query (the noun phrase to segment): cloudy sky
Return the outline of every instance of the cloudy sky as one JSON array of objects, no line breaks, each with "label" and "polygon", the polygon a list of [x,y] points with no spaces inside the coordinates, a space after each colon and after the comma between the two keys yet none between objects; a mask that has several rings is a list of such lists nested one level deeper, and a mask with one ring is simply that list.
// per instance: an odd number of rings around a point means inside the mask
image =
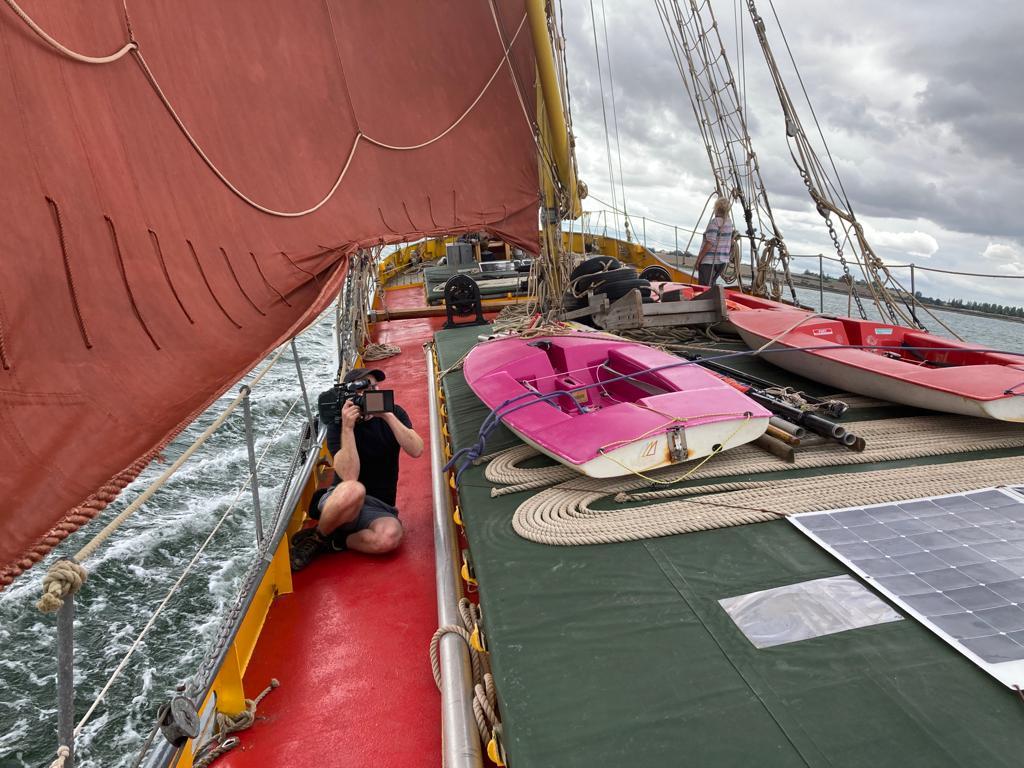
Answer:
[{"label": "cloudy sky", "polygon": [[[1024,84],[1024,2],[1013,0],[891,2],[884,0],[829,4],[804,0],[774,0],[776,9],[849,198],[877,253],[888,262],[985,273],[1024,275]],[[642,216],[692,229],[714,184],[694,118],[652,0],[603,0],[615,90],[626,202],[638,231]],[[745,58],[748,119],[764,182],[779,224],[792,253],[835,255],[789,155],[779,104],[745,11],[745,55],[738,55],[736,43],[736,0],[711,0],[734,68]],[[581,175],[597,198],[611,202],[590,0],[562,0],[574,122]],[[925,295],[972,298],[1024,305],[1024,280],[948,277],[917,271],[917,286]],[[775,54],[808,134],[814,127],[767,0],[758,1]],[[648,244],[673,247],[674,231],[648,222]],[[602,58],[608,125],[613,131],[608,71]],[[594,0],[601,53],[605,55],[601,0]],[[796,261],[794,270],[817,269],[817,260]],[[612,152],[618,188],[618,159],[613,138]]]}]

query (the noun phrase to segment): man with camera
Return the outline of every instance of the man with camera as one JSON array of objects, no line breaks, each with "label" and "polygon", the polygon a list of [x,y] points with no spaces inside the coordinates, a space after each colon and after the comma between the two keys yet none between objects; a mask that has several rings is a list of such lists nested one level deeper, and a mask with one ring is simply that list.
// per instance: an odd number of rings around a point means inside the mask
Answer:
[{"label": "man with camera", "polygon": [[327,424],[327,446],[334,456],[335,484],[314,494],[308,515],[318,522],[315,526],[301,530],[291,538],[291,565],[293,571],[301,570],[319,553],[330,550],[339,551],[350,549],[369,554],[381,554],[395,550],[401,542],[403,530],[395,504],[399,470],[399,451],[416,458],[422,454],[424,446],[404,409],[393,403],[393,393],[376,388],[386,375],[378,369],[357,368],[348,372],[340,385],[322,394],[318,403],[322,421]]}]

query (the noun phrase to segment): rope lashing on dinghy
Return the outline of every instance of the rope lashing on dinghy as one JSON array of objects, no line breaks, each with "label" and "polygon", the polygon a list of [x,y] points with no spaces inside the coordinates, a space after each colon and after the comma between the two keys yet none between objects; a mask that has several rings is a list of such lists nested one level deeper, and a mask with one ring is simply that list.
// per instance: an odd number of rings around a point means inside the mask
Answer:
[{"label": "rope lashing on dinghy", "polygon": [[[712,451],[704,457],[679,480],[684,480],[697,471],[713,458],[727,449],[729,443],[742,429],[752,416],[748,411],[743,420],[739,421],[735,429],[725,440],[713,447]],[[613,455],[606,453],[602,447],[598,452],[603,456],[617,464],[630,473],[650,483],[659,485],[678,481],[664,481],[653,478],[620,462]],[[678,419],[675,421],[684,422],[686,420]]]},{"label": "rope lashing on dinghy", "polygon": [[1004,394],[1013,396],[1017,396],[1024,395],[1024,392],[1018,392],[1014,391],[1023,386],[1024,386],[1024,381],[1021,382],[1010,387],[1005,390]]},{"label": "rope lashing on dinghy", "polygon": [[566,546],[629,541],[773,520],[796,513],[901,501],[923,497],[963,492],[1019,481],[1020,456],[976,460],[917,467],[910,473],[906,467],[831,475],[824,484],[821,477],[780,479],[751,488],[730,489],[713,495],[674,500],[651,505],[597,509],[590,506],[610,493],[578,481],[542,491],[528,498],[513,514],[512,527],[523,538],[543,544]]},{"label": "rope lashing on dinghy", "polygon": [[[443,467],[444,472],[456,467],[456,480],[465,470],[485,455],[486,441],[498,426],[502,418],[523,408],[560,397],[643,375],[686,365],[699,365],[703,362],[714,362],[744,356],[799,352],[830,351],[845,349],[866,350],[889,350],[889,346],[881,345],[832,344],[798,347],[788,347],[766,348],[781,336],[777,336],[757,350],[743,350],[711,356],[697,360],[680,360],[651,367],[630,373],[620,374],[605,380],[544,394],[533,391],[524,392],[499,404],[486,416],[478,431],[478,439],[475,444],[459,449]],[[899,347],[903,351],[981,353],[1004,354],[1024,358],[1024,353],[985,348],[937,347],[907,347]],[[576,402],[577,407],[582,411],[582,406]],[[781,335],[791,332],[791,327]],[[528,402],[519,402],[530,397]]]}]

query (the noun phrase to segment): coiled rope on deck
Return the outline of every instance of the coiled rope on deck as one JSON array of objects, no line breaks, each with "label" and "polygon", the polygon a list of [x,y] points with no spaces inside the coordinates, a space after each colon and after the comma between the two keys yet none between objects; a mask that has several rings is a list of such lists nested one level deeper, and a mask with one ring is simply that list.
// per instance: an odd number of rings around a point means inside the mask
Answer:
[{"label": "coiled rope on deck", "polygon": [[[849,430],[864,438],[868,447],[862,452],[855,452],[832,442],[804,447],[797,451],[794,464],[783,463],[750,444],[731,449],[707,466],[693,472],[684,463],[655,471],[659,485],[680,482],[685,476],[690,480],[847,465],[930,457],[968,452],[1024,447],[1024,432],[1014,423],[981,420],[963,416],[927,416],[853,422],[845,425]],[[673,489],[624,494],[650,485],[636,479],[590,479],[563,465],[532,469],[515,466],[538,453],[528,446],[518,446],[495,456],[484,472],[488,481],[510,484],[491,490],[492,497],[504,495],[567,481],[567,487],[579,488],[583,483],[591,483],[582,490],[603,490],[607,493],[617,493],[620,501],[659,498],[692,493],[692,489]]]},{"label": "coiled rope on deck", "polygon": [[1020,481],[1021,459],[1017,456],[999,459],[984,459],[920,467],[877,470],[830,475],[826,484],[821,477],[782,479],[748,488],[642,506],[620,506],[610,510],[594,509],[591,505],[610,493],[606,490],[582,491],[567,484],[543,491],[526,500],[515,512],[512,522],[514,530],[523,538],[540,543],[566,546],[636,540],[771,520],[797,513],[861,505],[884,503],[971,490]]}]

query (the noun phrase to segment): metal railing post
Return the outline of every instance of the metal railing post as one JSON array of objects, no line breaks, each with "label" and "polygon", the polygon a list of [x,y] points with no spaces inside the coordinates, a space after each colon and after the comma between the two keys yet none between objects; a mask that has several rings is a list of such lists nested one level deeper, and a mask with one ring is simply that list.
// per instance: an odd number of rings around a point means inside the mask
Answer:
[{"label": "metal railing post", "polygon": [[677,269],[679,268],[681,261],[681,254],[679,253],[678,232],[678,226],[673,226],[674,232],[674,236],[675,246],[674,255]]},{"label": "metal railing post", "polygon": [[255,455],[251,413],[249,396],[252,389],[247,385],[242,385],[241,390],[244,396],[242,401],[244,418],[246,443],[249,461],[250,475],[250,485],[253,499],[255,526],[257,544],[262,546],[263,538],[263,526],[256,461]]},{"label": "metal railing post", "polygon": [[911,305],[911,312],[913,321],[917,326],[919,323],[916,314],[916,301],[915,278],[915,266],[912,262],[910,265],[910,281],[912,302]]},{"label": "metal railing post", "polygon": [[823,312],[823,254],[819,254],[819,312]]},{"label": "metal railing post", "polygon": [[301,368],[301,365],[294,337],[290,342],[294,361],[296,366],[297,376],[300,385],[307,418],[309,425],[309,433],[312,437],[316,435],[314,420]]},{"label": "metal railing post", "polygon": [[58,710],[58,746],[66,746],[70,752],[64,762],[64,768],[73,768],[75,755],[74,750],[74,593],[66,596],[57,615],[57,688]]},{"label": "metal railing post", "polygon": [[643,244],[645,249],[647,248],[646,229],[646,217],[642,217],[642,226]]}]

